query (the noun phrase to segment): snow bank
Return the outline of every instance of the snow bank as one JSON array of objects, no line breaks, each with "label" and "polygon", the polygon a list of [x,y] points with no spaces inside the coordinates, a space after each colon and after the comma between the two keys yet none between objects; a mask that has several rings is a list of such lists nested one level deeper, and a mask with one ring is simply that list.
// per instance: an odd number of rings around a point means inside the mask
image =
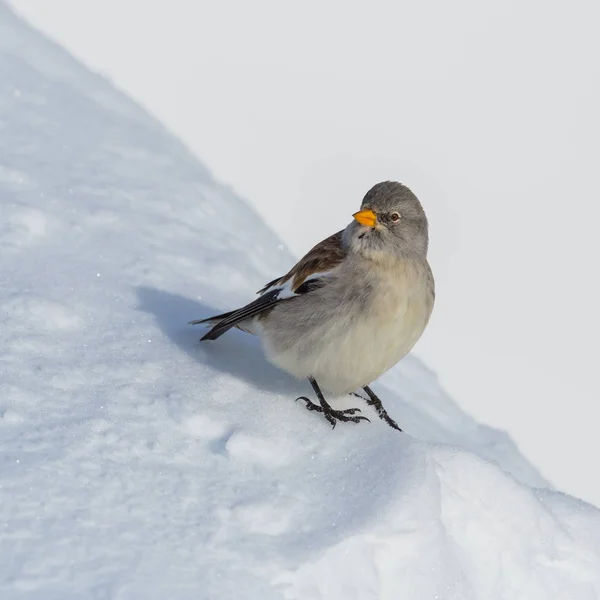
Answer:
[{"label": "snow bank", "polygon": [[[149,115],[0,6],[0,597],[47,600],[122,599],[412,599],[592,599],[600,596],[600,510],[551,490],[505,434],[475,423],[440,389],[435,376],[412,356],[373,386],[407,434],[398,434],[374,417],[372,423],[330,425],[293,400],[311,389],[267,364],[254,338],[235,331],[213,344],[198,345],[199,332],[185,323],[244,301],[265,282],[288,268],[293,258],[246,204],[223,186]],[[359,405],[357,398],[344,398],[337,406]]]}]

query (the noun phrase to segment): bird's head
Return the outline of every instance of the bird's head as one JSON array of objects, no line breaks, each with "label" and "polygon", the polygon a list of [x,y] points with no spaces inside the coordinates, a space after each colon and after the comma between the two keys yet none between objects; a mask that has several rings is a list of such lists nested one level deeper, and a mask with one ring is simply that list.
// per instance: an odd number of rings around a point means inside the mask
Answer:
[{"label": "bird's head", "polygon": [[428,243],[428,222],[424,211],[419,201],[409,188],[397,182],[388,181],[377,184],[366,193],[361,205],[361,210],[353,215],[354,221],[348,225],[344,233],[345,242],[351,251],[363,254],[367,258],[380,262],[409,254],[416,254],[426,258]]}]

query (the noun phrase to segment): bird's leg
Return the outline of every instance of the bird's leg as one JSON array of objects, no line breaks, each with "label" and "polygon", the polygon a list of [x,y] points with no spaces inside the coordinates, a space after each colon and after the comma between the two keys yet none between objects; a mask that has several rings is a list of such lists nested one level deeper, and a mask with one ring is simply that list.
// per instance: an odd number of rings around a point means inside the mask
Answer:
[{"label": "bird's leg", "polygon": [[296,400],[305,400],[307,409],[313,411],[321,412],[332,426],[334,429],[338,421],[350,422],[358,423],[362,420],[370,421],[368,418],[361,416],[354,416],[355,413],[360,412],[360,409],[354,408],[343,410],[336,410],[331,407],[325,399],[315,379],[309,376],[309,380],[319,400],[320,406],[314,403],[306,397],[300,397]]},{"label": "bird's leg", "polygon": [[[378,416],[383,420],[391,427],[401,432],[403,431],[394,420],[389,416],[387,412],[383,406],[381,401],[378,397],[368,386],[364,386],[363,389],[367,395],[368,395],[369,399],[365,399],[368,405],[374,407],[377,412]],[[358,396],[363,397],[356,394],[354,394]]]}]

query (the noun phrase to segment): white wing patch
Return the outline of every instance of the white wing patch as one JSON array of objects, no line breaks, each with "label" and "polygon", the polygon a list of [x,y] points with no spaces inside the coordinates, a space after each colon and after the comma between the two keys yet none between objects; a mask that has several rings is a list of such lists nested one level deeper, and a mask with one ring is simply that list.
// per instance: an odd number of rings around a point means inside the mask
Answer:
[{"label": "white wing patch", "polygon": [[[286,299],[302,295],[295,292],[293,288],[294,278],[290,278],[284,283],[274,287],[268,288],[268,292],[278,291],[277,298],[280,300]],[[310,275],[304,279],[300,285],[303,285],[309,282],[329,277],[333,274],[332,270],[329,271],[317,272]],[[296,289],[301,286],[296,286]]]}]

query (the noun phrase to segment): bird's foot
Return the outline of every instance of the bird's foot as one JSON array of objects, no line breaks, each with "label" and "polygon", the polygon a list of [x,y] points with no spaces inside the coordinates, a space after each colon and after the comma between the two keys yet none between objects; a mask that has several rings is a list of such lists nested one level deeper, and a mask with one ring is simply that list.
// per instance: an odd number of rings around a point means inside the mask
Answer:
[{"label": "bird's foot", "polygon": [[353,416],[362,411],[358,408],[353,408],[342,410],[336,410],[330,407],[324,407],[313,402],[308,397],[301,396],[295,400],[302,400],[306,402],[306,409],[310,411],[314,411],[322,413],[334,429],[338,421],[359,423],[361,421],[370,421],[367,417],[361,416]]},{"label": "bird's foot", "polygon": [[360,398],[366,401],[368,405],[373,407],[376,411],[379,417],[385,422],[392,428],[400,432],[404,431],[398,426],[395,420],[390,417],[385,409],[382,404],[379,398],[370,390],[369,398],[366,398],[360,394],[355,392],[351,392],[350,395]]},{"label": "bird's foot", "polygon": [[386,422],[392,429],[396,429],[398,431],[402,431],[394,419],[388,415],[380,400],[370,388],[363,388],[369,397],[365,398],[363,395],[356,392],[350,392],[350,395],[358,398],[362,398],[368,405],[373,407],[381,420]]},{"label": "bird's foot", "polygon": [[379,411],[378,412],[379,417],[388,424],[391,428],[395,429],[400,432],[404,431],[398,426],[397,422],[390,417],[389,416],[385,410],[383,412]]}]

